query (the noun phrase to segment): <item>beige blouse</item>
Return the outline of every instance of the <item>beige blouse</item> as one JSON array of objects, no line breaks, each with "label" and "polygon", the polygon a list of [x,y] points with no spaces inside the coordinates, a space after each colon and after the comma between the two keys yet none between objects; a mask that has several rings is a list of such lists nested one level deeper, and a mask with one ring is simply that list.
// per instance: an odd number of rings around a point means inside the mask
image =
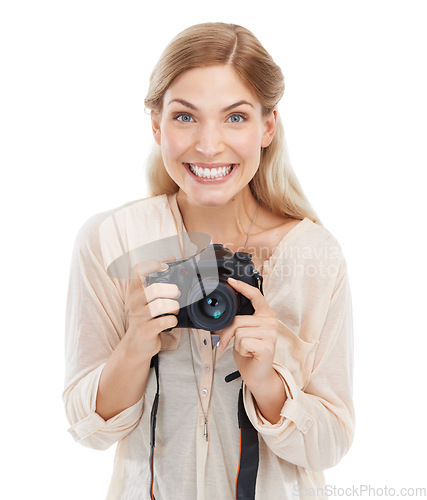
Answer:
[{"label": "beige blouse", "polygon": [[[337,464],[350,447],[354,430],[354,413],[352,401],[353,338],[351,297],[345,261],[336,239],[324,228],[305,218],[284,236],[270,258],[263,263],[264,295],[279,319],[280,333],[276,348],[274,367],[283,380],[287,396],[279,422],[273,425],[262,417],[248,389],[244,386],[244,402],[246,411],[259,436],[259,466],[256,487],[256,500],[315,498],[323,498],[320,493],[324,484],[324,470]],[[155,373],[151,369],[145,394],[139,402],[107,421],[96,413],[96,397],[100,375],[104,365],[127,330],[127,293],[129,278],[111,276],[111,264],[145,245],[177,234],[183,226],[175,194],[143,199],[92,217],[79,231],[72,259],[66,317],[66,374],[63,398],[72,436],[78,442],[94,449],[106,449],[117,442],[116,455],[108,499],[139,500],[149,498],[150,412],[156,389]],[[154,492],[157,500],[228,500],[233,498],[239,459],[240,433],[237,420],[237,404],[241,378],[226,383],[224,377],[237,370],[233,357],[233,341],[224,352],[211,346],[209,331],[183,328],[161,333],[162,349],[159,355],[160,379],[160,400],[157,418]],[[208,442],[204,434],[205,414],[208,418]]]}]

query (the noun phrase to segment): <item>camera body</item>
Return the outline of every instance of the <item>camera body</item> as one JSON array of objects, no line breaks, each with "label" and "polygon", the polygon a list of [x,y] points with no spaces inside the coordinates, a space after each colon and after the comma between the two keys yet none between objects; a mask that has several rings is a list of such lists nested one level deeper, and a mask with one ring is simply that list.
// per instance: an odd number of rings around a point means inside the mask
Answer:
[{"label": "camera body", "polygon": [[146,275],[146,286],[155,283],[171,283],[177,285],[181,293],[178,299],[180,309],[177,316],[178,322],[174,328],[194,328],[212,331],[221,330],[230,324],[236,315],[252,315],[254,310],[250,300],[232,288],[226,281],[230,277],[245,282],[252,286],[262,289],[262,277],[253,264],[251,254],[244,252],[233,252],[221,244],[211,244],[199,253],[186,260],[170,262],[167,270]]}]

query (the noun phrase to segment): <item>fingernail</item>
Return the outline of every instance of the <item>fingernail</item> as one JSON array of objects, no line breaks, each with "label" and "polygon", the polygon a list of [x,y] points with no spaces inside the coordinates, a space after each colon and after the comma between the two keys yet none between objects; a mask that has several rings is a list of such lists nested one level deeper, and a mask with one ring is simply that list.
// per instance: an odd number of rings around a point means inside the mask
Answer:
[{"label": "fingernail", "polygon": [[230,277],[229,276],[228,281],[229,281],[233,283],[236,283],[238,281],[234,279]]}]

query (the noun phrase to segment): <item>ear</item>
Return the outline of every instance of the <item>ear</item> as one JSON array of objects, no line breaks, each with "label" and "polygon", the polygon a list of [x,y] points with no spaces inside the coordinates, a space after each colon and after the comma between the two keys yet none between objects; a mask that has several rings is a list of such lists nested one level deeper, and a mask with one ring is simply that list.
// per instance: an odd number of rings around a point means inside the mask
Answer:
[{"label": "ear", "polygon": [[151,119],[153,135],[155,142],[159,145],[161,145],[161,128],[160,126],[161,116],[158,112],[151,111]]},{"label": "ear", "polygon": [[264,122],[264,131],[261,142],[261,147],[264,148],[268,147],[271,143],[274,137],[275,132],[276,128],[277,118],[277,111],[275,108],[266,118]]}]

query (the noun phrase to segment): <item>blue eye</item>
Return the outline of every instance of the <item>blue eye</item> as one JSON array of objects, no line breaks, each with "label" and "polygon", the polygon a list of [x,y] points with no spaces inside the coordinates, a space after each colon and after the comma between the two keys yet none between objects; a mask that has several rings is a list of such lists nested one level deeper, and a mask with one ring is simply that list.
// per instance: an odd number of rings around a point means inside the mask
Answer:
[{"label": "blue eye", "polygon": [[192,118],[190,114],[186,113],[182,113],[176,116],[173,118],[184,123],[188,123],[192,121]]},{"label": "blue eye", "polygon": [[246,117],[242,115],[238,114],[234,114],[230,116],[229,119],[232,123],[240,123],[246,119]]}]

